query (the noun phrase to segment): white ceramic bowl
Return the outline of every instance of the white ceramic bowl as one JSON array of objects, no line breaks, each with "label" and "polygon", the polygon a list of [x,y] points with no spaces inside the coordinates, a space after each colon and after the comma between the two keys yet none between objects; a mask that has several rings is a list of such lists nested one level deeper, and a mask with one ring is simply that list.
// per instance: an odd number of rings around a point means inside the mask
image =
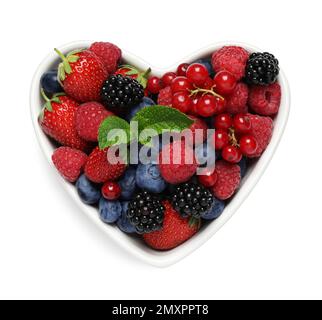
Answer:
[{"label": "white ceramic bowl", "polygon": [[[283,71],[280,72],[279,80],[282,90],[282,98],[280,110],[275,120],[275,126],[271,142],[266,150],[256,163],[248,171],[246,176],[243,180],[240,189],[226,207],[222,215],[216,220],[210,223],[192,238],[183,244],[173,250],[162,252],[152,250],[141,241],[122,232],[116,226],[104,224],[99,218],[97,209],[82,203],[73,184],[68,183],[61,177],[61,181],[65,189],[88,217],[111,238],[130,253],[150,264],[160,267],[168,266],[177,262],[198,248],[209,239],[229,220],[246,198],[259,180],[272,158],[282,136],[288,119],[290,104],[290,93],[287,81]],[[40,93],[40,79],[42,74],[46,71],[56,67],[59,60],[55,52],[53,50],[43,61],[38,68],[34,76],[31,87],[30,104],[32,120],[37,138],[45,155],[53,170],[59,175],[52,163],[51,158],[54,148],[51,142],[43,132],[38,124],[38,114],[42,107],[43,103]],[[192,62],[200,58],[208,56],[217,49],[225,45],[240,45],[251,52],[256,51],[263,51],[253,46],[242,43],[216,43],[197,51],[184,59],[176,63],[171,67],[166,69],[162,69],[152,66],[153,73],[159,77],[166,71],[172,71],[176,69],[176,66],[182,62]],[[134,55],[128,52],[123,50],[123,58],[127,63],[132,64],[143,70],[147,69],[151,65]],[[75,49],[88,47],[93,41],[81,41],[69,43],[59,48],[64,54]]]}]

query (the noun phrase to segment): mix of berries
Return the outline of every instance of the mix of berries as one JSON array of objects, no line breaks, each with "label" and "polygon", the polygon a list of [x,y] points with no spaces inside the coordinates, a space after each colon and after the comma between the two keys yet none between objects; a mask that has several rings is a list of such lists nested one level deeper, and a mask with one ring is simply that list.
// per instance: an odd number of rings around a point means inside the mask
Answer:
[{"label": "mix of berries", "polygon": [[[106,42],[95,42],[88,49],[78,50],[65,54],[55,49],[62,61],[55,70],[50,70],[41,77],[40,83],[44,106],[39,117],[39,123],[44,132],[58,145],[52,156],[53,163],[62,176],[71,183],[75,183],[79,196],[85,204],[97,206],[100,218],[104,223],[115,224],[125,233],[140,235],[147,245],[156,250],[169,250],[181,244],[198,232],[202,223],[216,219],[221,215],[227,202],[237,191],[249,165],[265,151],[272,137],[275,116],[278,112],[281,102],[281,88],[278,82],[279,68],[278,60],[271,53],[249,52],[240,46],[225,46],[215,51],[211,56],[191,62],[182,63],[173,71],[168,72],[159,77],[151,74],[151,69],[141,70],[123,61],[122,52],[116,45]],[[172,108],[189,120],[192,136],[186,141],[174,138],[168,143],[157,148],[152,145],[144,146],[153,156],[148,161],[129,165],[118,153],[113,161],[107,155],[113,146],[102,147],[100,143],[100,128],[113,117],[117,116],[128,122],[138,113],[151,106]],[[208,166],[204,166],[203,158],[207,158]],[[210,135],[208,129],[214,129]]]}]

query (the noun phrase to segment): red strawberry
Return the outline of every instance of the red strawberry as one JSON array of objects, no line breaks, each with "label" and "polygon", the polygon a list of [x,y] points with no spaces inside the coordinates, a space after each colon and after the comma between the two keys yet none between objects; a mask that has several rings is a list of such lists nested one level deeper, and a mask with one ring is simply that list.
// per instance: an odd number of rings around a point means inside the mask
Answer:
[{"label": "red strawberry", "polygon": [[74,149],[67,147],[61,147],[55,150],[52,156],[52,160],[57,169],[64,178],[70,182],[74,182],[78,179],[87,160],[87,155],[80,150]]},{"label": "red strawberry", "polygon": [[172,91],[170,86],[169,86],[160,90],[158,97],[158,101],[157,101],[159,105],[167,106],[171,106],[172,104]]},{"label": "red strawberry", "polygon": [[104,119],[108,117],[113,115],[113,113],[107,110],[106,110],[104,106],[97,102],[89,102],[83,104],[79,106],[76,112],[76,128],[78,133],[80,137],[87,141],[97,142],[98,138],[98,132],[100,125]]},{"label": "red strawberry", "polygon": [[115,71],[120,60],[122,55],[120,48],[113,44],[108,42],[95,42],[90,46],[89,50],[93,52],[99,57],[100,57],[104,64],[107,71],[111,74]]},{"label": "red strawberry", "polygon": [[215,184],[212,188],[212,191],[215,197],[221,200],[225,200],[231,197],[235,192],[239,186],[241,178],[240,167],[236,164],[231,164],[225,161],[221,160],[216,162],[216,166],[215,171],[217,175],[217,180]]},{"label": "red strawberry", "polygon": [[45,106],[43,110],[40,115],[39,120],[40,125],[45,133],[54,139],[62,145],[77,149],[84,150],[87,148],[87,144],[85,140],[81,139],[77,133],[76,129],[75,118],[76,111],[79,104],[74,100],[64,95],[59,94],[54,96],[50,101],[42,90],[42,95],[46,102]]},{"label": "red strawberry", "polygon": [[136,68],[130,65],[123,65],[117,70],[116,70],[115,74],[120,74],[124,76],[127,76],[138,81],[143,87],[144,88],[146,88],[147,87],[148,77],[151,71],[151,68],[147,69],[147,70],[142,72],[140,71]]},{"label": "red strawberry", "polygon": [[58,75],[60,81],[66,93],[76,100],[81,102],[96,101],[100,101],[100,94],[101,88],[108,75],[108,73],[101,59],[94,53],[88,50],[81,51],[81,50],[71,52],[66,57],[59,51],[56,48],[55,50],[63,61],[59,64]]},{"label": "red strawberry", "polygon": [[250,114],[248,114],[249,118],[250,118],[252,127],[251,132],[253,136],[254,136],[258,143],[258,146],[255,154],[251,156],[252,158],[259,157],[264,151],[267,147],[271,139],[273,130],[273,120],[269,117],[264,117],[256,115]]},{"label": "red strawberry", "polygon": [[169,201],[164,201],[163,204],[165,208],[165,214],[164,218],[163,227],[161,230],[149,233],[143,234],[144,241],[151,247],[158,250],[166,250],[173,249],[192,237],[195,233],[196,234],[200,227],[200,222],[194,224],[190,224],[188,219],[183,218],[173,209]]},{"label": "red strawberry", "polygon": [[108,160],[107,155],[108,148],[100,151],[99,147],[96,147],[89,156],[88,160],[85,166],[85,174],[87,178],[93,182],[98,183],[103,183],[107,181],[112,181],[118,179],[124,172],[127,166],[123,163],[119,162],[115,164],[111,164]]},{"label": "red strawberry", "polygon": [[248,108],[247,103],[249,91],[248,87],[246,84],[239,82],[236,86],[234,90],[230,95],[226,97],[226,112],[229,113],[233,114],[242,113],[246,113],[248,112]]},{"label": "red strawberry", "polygon": [[249,96],[249,100],[248,100],[250,108],[257,114],[267,116],[271,115],[275,115],[278,111],[280,106],[281,100],[281,88],[278,83],[274,83],[267,86],[251,86]]},{"label": "red strawberry", "polygon": [[172,184],[176,184],[185,182],[189,180],[195,173],[198,166],[195,159],[193,149],[184,141],[177,140],[163,147],[159,155],[159,165],[160,173],[163,179]]}]

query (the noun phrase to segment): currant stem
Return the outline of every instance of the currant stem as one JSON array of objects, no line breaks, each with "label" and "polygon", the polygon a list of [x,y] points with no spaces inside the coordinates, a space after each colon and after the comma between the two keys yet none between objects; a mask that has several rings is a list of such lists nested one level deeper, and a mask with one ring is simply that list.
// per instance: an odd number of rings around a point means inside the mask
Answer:
[{"label": "currant stem", "polygon": [[238,147],[240,146],[237,139],[235,134],[235,130],[233,128],[229,128],[229,136],[230,142],[233,146]]},{"label": "currant stem", "polygon": [[215,92],[214,91],[213,89],[207,89],[197,88],[195,89],[190,91],[190,96],[192,96],[201,92],[204,94],[208,94],[207,93],[211,94],[216,97],[220,98],[221,100],[225,100],[224,97],[223,97]]}]

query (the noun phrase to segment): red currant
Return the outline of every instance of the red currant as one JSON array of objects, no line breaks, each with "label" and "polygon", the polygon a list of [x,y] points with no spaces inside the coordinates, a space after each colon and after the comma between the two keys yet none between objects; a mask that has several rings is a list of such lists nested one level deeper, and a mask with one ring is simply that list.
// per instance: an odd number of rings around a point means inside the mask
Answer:
[{"label": "red currant", "polygon": [[216,150],[220,150],[222,149],[229,144],[229,137],[228,133],[225,130],[219,129],[217,130],[216,130],[213,136],[213,145]]},{"label": "red currant", "polygon": [[192,89],[192,85],[189,80],[186,77],[180,76],[172,80],[171,87],[171,89],[173,93],[185,91],[190,90]]},{"label": "red currant", "polygon": [[238,148],[234,146],[228,145],[224,147],[222,151],[222,155],[223,159],[231,163],[236,163],[240,162],[242,158],[242,154],[239,148]]},{"label": "red currant", "polygon": [[237,81],[234,75],[231,73],[227,71],[221,71],[217,73],[214,78],[214,82],[216,86],[215,89],[219,94],[226,95],[232,93],[232,92],[236,86],[237,82]]},{"label": "red currant", "polygon": [[197,108],[200,97],[194,97],[192,100],[190,113],[196,116],[198,116],[198,110]]},{"label": "red currant", "polygon": [[226,100],[222,98],[218,97],[215,97],[215,101],[216,105],[215,113],[216,115],[224,112],[225,110],[226,104]]},{"label": "red currant", "polygon": [[161,89],[161,83],[160,78],[159,78],[155,76],[153,77],[151,77],[148,79],[147,86],[148,91],[152,93],[153,94],[158,94]]},{"label": "red currant", "polygon": [[108,200],[115,200],[120,197],[121,193],[121,188],[118,183],[108,181],[103,185],[101,190],[102,192],[103,197]]},{"label": "red currant", "polygon": [[251,127],[251,122],[249,117],[245,114],[237,114],[236,116],[235,114],[233,121],[233,125],[237,132],[240,133],[246,133],[250,131]]},{"label": "red currant", "polygon": [[224,114],[217,115],[214,120],[214,125],[216,129],[220,129],[227,130],[232,126],[233,120],[232,122],[232,117],[228,114],[224,113]]},{"label": "red currant", "polygon": [[170,86],[173,79],[177,77],[176,73],[172,72],[168,72],[164,74],[161,79],[162,84],[164,87],[169,86]]},{"label": "red currant", "polygon": [[239,142],[240,144],[240,149],[243,155],[247,156],[251,156],[252,155],[256,152],[258,145],[258,143],[254,136],[250,135],[245,135],[241,137]]},{"label": "red currant", "polygon": [[198,102],[197,109],[199,115],[203,117],[209,117],[214,115],[216,111],[216,100],[214,96],[212,95],[208,95],[208,94],[201,97]]},{"label": "red currant", "polygon": [[208,77],[204,83],[203,86],[204,90],[205,89],[211,90],[214,85],[213,79],[209,77]]},{"label": "red currant", "polygon": [[217,173],[212,169],[208,168],[204,168],[206,169],[203,169],[200,175],[198,175],[198,179],[201,184],[207,188],[214,186],[217,181],[218,177]]},{"label": "red currant", "polygon": [[176,92],[172,97],[172,107],[177,109],[182,112],[185,113],[189,112],[191,107],[192,101],[190,97],[188,92]]},{"label": "red currant", "polygon": [[186,74],[188,79],[194,84],[198,86],[202,86],[205,82],[209,76],[209,73],[207,69],[204,65],[197,63],[193,63],[195,64],[191,64],[187,69]]},{"label": "red currant", "polygon": [[179,65],[177,69],[177,72],[176,72],[178,76],[186,76],[186,72],[188,67],[189,67],[189,64],[187,63],[183,63]]}]

